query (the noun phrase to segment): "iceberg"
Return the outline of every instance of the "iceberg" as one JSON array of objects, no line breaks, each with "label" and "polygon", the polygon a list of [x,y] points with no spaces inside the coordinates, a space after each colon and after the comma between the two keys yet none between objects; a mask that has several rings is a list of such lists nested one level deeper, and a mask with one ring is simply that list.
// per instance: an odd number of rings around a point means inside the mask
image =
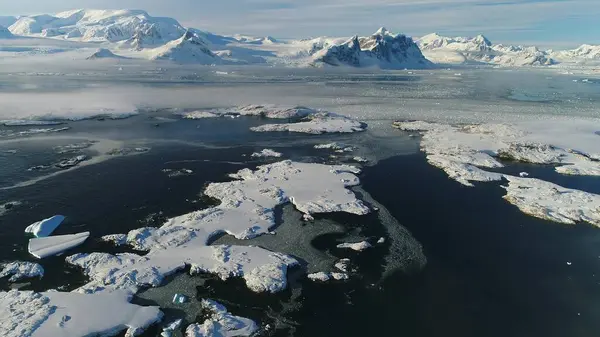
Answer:
[{"label": "iceberg", "polygon": [[29,240],[28,250],[30,254],[40,259],[50,256],[54,256],[67,250],[82,244],[89,236],[90,232],[84,232],[76,234],[47,237],[34,238]]},{"label": "iceberg", "polygon": [[365,241],[360,241],[362,242],[352,243],[342,243],[337,245],[336,247],[342,249],[349,249],[360,252],[372,247],[372,246],[369,242]]},{"label": "iceberg", "polygon": [[65,217],[61,215],[55,215],[55,216],[36,222],[26,227],[25,232],[33,234],[36,237],[47,237],[64,221]]}]

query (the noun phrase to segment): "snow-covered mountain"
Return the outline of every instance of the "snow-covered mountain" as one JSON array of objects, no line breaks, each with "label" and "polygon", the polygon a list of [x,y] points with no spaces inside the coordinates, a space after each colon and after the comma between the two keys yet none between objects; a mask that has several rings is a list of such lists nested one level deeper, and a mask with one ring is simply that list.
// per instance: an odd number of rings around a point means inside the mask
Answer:
[{"label": "snow-covered mountain", "polygon": [[14,37],[12,33],[6,28],[4,26],[0,25],[0,39],[5,39],[12,38]]},{"label": "snow-covered mountain", "polygon": [[88,55],[87,60],[106,59],[123,59],[126,58],[115,54],[109,50],[104,48],[99,48],[93,53],[89,56]]},{"label": "snow-covered mountain", "polygon": [[[391,33],[384,28],[369,36],[348,38],[324,37],[295,40],[278,40],[270,36],[256,37],[245,35],[220,35],[189,27],[183,27],[176,19],[151,16],[143,10],[108,10],[79,9],[60,13],[16,17],[0,15],[0,38],[5,46],[12,44],[11,40],[28,40],[19,42],[20,48],[4,52],[0,51],[0,56],[19,57],[19,53],[27,57],[41,57],[82,49],[83,53],[72,53],[71,58],[118,58],[118,54],[128,59],[168,60],[180,63],[219,64],[267,64],[291,67],[332,65],[336,66],[373,67],[388,69],[419,68],[428,67],[433,63],[442,64],[486,64],[512,66],[543,66],[558,63],[596,64],[600,62],[600,46],[583,45],[576,49],[563,51],[541,50],[535,47],[529,47],[495,44],[481,34],[471,38],[461,37],[446,37],[435,34],[429,34],[414,41],[404,35]],[[100,44],[103,49],[89,56]]]},{"label": "snow-covered mountain", "polygon": [[214,64],[222,63],[222,59],[211,51],[208,47],[206,42],[193,32],[188,30],[178,39],[171,41],[160,47],[154,49],[150,51],[151,54],[150,59],[155,60],[169,60],[178,63]]},{"label": "snow-covered mountain", "polygon": [[575,49],[562,51],[550,51],[551,55],[557,59],[582,60],[600,60],[600,45],[594,45],[584,44],[579,47]]},{"label": "snow-covered mountain", "polygon": [[8,29],[16,35],[50,37],[58,37],[90,42],[90,41],[113,42],[125,41],[133,38],[137,35],[143,35],[143,43],[156,45],[165,43],[181,37],[185,30],[176,20],[170,18],[152,17],[147,12],[140,10],[98,10],[80,9],[49,15],[21,16]]},{"label": "snow-covered mountain", "polygon": [[554,64],[554,60],[545,52],[540,50],[536,47],[511,46],[507,46],[500,44],[494,44],[482,34],[472,38],[464,37],[445,37],[434,33],[422,37],[416,41],[419,46],[427,58],[436,63],[461,64],[470,62],[485,63],[512,66],[537,66]]},{"label": "snow-covered mountain", "polygon": [[423,55],[418,47],[411,38],[401,34],[393,34],[384,28],[380,28],[375,34],[365,37],[361,37],[355,36],[343,43],[330,45],[315,53],[313,57],[313,63],[317,65],[322,64],[326,64],[336,66],[343,65],[347,65],[355,67],[370,67],[374,66],[389,69],[396,69],[410,67],[422,68],[432,65]]}]

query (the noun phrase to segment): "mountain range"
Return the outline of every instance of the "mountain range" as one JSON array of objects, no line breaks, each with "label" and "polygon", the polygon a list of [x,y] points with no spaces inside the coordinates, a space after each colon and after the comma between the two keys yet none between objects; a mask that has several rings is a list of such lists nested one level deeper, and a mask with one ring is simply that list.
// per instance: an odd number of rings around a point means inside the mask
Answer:
[{"label": "mountain range", "polygon": [[[276,65],[325,67],[334,66],[373,67],[387,69],[422,68],[451,64],[513,66],[549,66],[562,63],[573,63],[584,64],[600,60],[600,46],[584,45],[576,49],[558,51],[541,49],[534,47],[495,44],[482,35],[471,37],[446,37],[433,33],[414,40],[402,34],[394,34],[383,27],[370,36],[354,36],[350,38],[334,38],[324,37],[296,40],[279,40],[269,36],[257,37],[242,35],[225,36],[183,26],[174,18],[154,17],[142,10],[101,10],[79,9],[60,13],[15,17],[0,16],[0,39],[6,44],[15,39],[35,39],[37,49],[41,43],[49,45],[58,40],[76,42],[77,47],[72,49],[66,48],[60,50],[73,53],[73,58],[82,57],[89,60],[106,59],[136,59],[159,60],[188,64],[271,64]],[[32,50],[28,55],[39,57],[44,54]]]}]

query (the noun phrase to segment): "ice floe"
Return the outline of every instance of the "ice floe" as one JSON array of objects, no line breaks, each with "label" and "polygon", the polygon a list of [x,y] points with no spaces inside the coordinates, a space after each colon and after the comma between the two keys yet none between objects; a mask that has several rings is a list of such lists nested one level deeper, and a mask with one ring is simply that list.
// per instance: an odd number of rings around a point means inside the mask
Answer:
[{"label": "ice floe", "polygon": [[350,243],[342,243],[337,245],[336,247],[342,249],[350,249],[356,251],[363,251],[372,247],[372,245],[367,241],[360,241],[362,242]]},{"label": "ice floe", "polygon": [[25,232],[33,234],[36,237],[47,237],[64,221],[65,217],[61,215],[56,215],[51,217],[34,223],[25,228]]},{"label": "ice floe", "polygon": [[252,336],[258,329],[258,325],[253,321],[249,319],[232,315],[223,305],[211,300],[202,300],[201,306],[207,311],[210,312],[209,317],[201,324],[193,324],[187,327],[186,332],[186,337],[197,337],[220,336],[224,337],[245,336]]},{"label": "ice floe", "polygon": [[264,157],[275,157],[277,158],[282,156],[282,153],[277,152],[271,149],[264,149],[259,152],[255,152],[250,156],[253,157],[259,157],[257,158]]},{"label": "ice floe", "polygon": [[42,266],[36,263],[30,262],[17,261],[2,265],[2,270],[0,273],[0,278],[10,276],[9,281],[12,282],[16,282],[22,279],[26,278],[43,277],[44,273],[44,270]]},{"label": "ice floe", "polygon": [[143,307],[129,303],[130,297],[126,292],[116,291],[111,293],[93,294],[84,294],[64,292],[48,292],[40,293],[13,290],[8,292],[0,292],[0,335],[8,337],[27,336],[36,337],[77,336],[113,336],[126,329],[126,337],[138,335],[146,328],[162,318],[162,314],[158,307]]},{"label": "ice floe", "polygon": [[162,172],[166,173],[168,177],[173,178],[175,177],[188,176],[193,174],[193,170],[184,168],[180,168],[182,169],[163,169]]},{"label": "ice floe", "polygon": [[28,249],[29,253],[36,257],[41,259],[49,256],[53,256],[80,245],[89,237],[90,233],[88,232],[74,234],[34,238],[29,240]]}]

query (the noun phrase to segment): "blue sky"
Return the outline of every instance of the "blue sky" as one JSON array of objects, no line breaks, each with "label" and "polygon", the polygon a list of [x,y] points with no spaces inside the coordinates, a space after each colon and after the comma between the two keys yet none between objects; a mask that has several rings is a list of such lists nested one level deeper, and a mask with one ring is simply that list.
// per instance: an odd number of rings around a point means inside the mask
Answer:
[{"label": "blue sky", "polygon": [[183,25],[225,34],[242,33],[257,35],[269,35],[282,38],[293,38],[325,35],[332,36],[344,36],[373,33],[379,26],[385,26],[390,30],[416,36],[437,32],[443,35],[471,36],[482,33],[495,42],[507,43],[536,44],[546,47],[570,47],[585,43],[600,44],[600,0],[169,0],[20,0],[16,1],[0,0],[0,15],[11,15],[47,13],[77,8],[113,9],[117,8],[144,9],[154,16],[167,16],[177,18]]}]

